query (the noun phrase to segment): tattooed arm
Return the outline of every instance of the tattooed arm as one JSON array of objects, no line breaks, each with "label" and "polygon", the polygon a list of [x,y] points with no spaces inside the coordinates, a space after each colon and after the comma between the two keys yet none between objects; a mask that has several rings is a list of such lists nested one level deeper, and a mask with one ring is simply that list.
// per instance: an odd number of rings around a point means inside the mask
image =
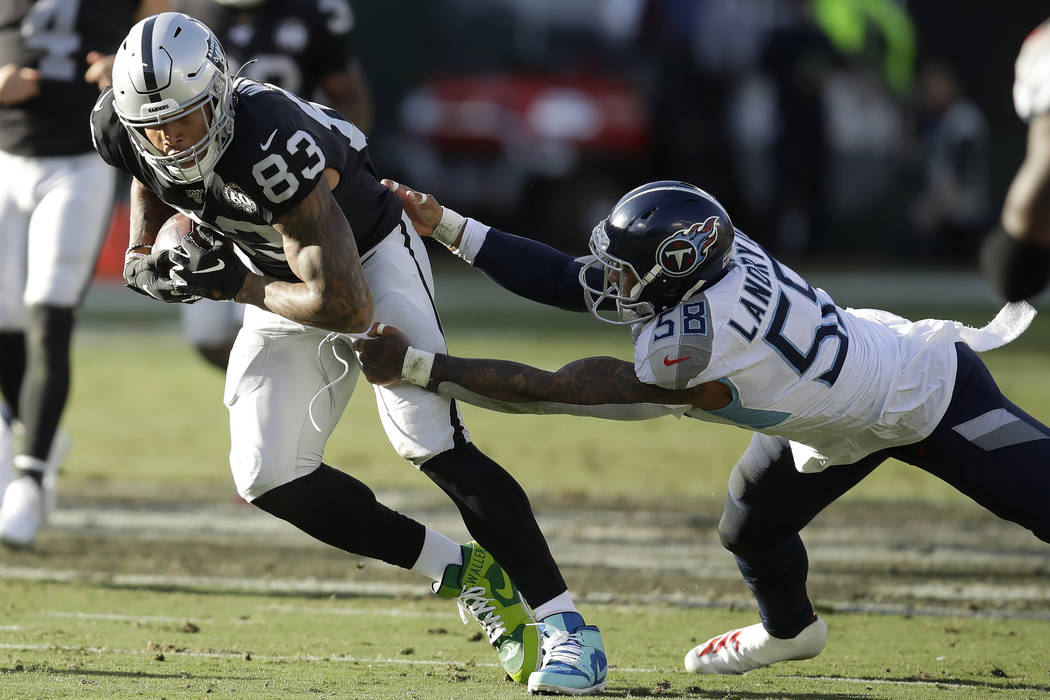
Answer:
[{"label": "tattooed arm", "polygon": [[316,327],[341,332],[362,332],[368,328],[373,315],[373,300],[363,274],[354,238],[348,222],[330,192],[339,178],[333,169],[325,172],[327,183],[319,183],[310,195],[274,222],[274,228],[282,234],[285,255],[293,273],[302,281],[293,283],[250,274],[236,300],[258,306],[297,322]]},{"label": "tattooed arm", "polygon": [[409,380],[430,390],[490,409],[511,413],[560,413],[626,420],[642,419],[671,414],[679,415],[692,408],[708,410],[724,407],[730,400],[729,389],[719,382],[707,382],[686,390],[670,390],[640,382],[631,363],[610,357],[592,357],[574,361],[554,373],[511,361],[463,358],[442,354],[430,355],[409,347],[403,335],[389,325],[372,330],[375,340],[356,340],[353,347],[358,351],[366,377],[374,384],[387,385]]},{"label": "tattooed arm", "polygon": [[153,192],[136,179],[132,178],[129,203],[130,207],[130,225],[129,246],[135,246],[139,244],[150,245],[155,241],[158,231],[167,219],[176,212],[165,203]]}]

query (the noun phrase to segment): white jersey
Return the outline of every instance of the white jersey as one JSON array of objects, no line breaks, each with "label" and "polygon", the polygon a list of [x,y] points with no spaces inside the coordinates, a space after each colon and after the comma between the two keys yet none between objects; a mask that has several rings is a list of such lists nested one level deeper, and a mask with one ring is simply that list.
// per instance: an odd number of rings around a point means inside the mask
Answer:
[{"label": "white jersey", "polygon": [[1034,30],[1024,41],[1015,64],[1015,78],[1013,92],[1015,108],[1019,117],[1026,121],[1039,114],[1050,112],[1050,20],[1047,20]]},{"label": "white jersey", "polygon": [[911,322],[883,311],[839,308],[824,290],[815,288],[738,231],[733,252],[735,266],[711,288],[658,315],[638,331],[635,341],[635,370],[640,381],[679,390],[715,380],[726,385],[732,394],[730,405],[716,411],[689,410],[686,415],[705,420],[727,423],[790,439],[798,470],[816,472],[830,465],[851,463],[879,449],[921,441],[937,426],[951,400],[957,360],[953,342],[981,337],[980,350],[995,346],[1021,331],[1012,328],[989,341],[989,332],[969,329],[956,322],[933,320]]}]

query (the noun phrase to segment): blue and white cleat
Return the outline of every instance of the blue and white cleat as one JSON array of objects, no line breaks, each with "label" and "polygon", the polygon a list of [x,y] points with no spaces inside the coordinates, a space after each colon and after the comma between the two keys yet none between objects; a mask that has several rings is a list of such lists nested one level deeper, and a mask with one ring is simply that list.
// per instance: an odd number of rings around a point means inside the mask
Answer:
[{"label": "blue and white cleat", "polygon": [[583,617],[576,613],[562,613],[546,617],[538,624],[542,635],[543,657],[542,666],[528,677],[528,688],[531,694],[542,694],[587,695],[603,691],[606,686],[607,660],[600,632],[597,627],[584,625]]}]

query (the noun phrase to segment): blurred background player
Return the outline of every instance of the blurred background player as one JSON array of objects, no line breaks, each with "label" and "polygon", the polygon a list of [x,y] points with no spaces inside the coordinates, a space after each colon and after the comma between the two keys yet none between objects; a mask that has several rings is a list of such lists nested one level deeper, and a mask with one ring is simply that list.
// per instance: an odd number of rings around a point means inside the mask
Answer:
[{"label": "blurred background player", "polygon": [[931,57],[924,61],[919,73],[918,138],[921,144],[919,151],[923,169],[919,191],[910,208],[913,234],[908,241],[913,254],[967,262],[990,224],[990,199],[989,134],[987,121],[978,106],[964,94],[960,77],[948,62]]},{"label": "blurred background player", "polygon": [[[0,389],[7,407],[0,423],[0,486],[5,487],[0,505],[0,542],[11,545],[29,545],[34,539],[54,498],[56,472],[61,455],[55,439],[70,387],[70,346],[75,310],[85,292],[107,224],[113,197],[116,173],[94,154],[86,121],[99,90],[109,85],[113,51],[134,18],[166,9],[167,0],[112,0],[103,9],[83,0],[7,0],[0,4]],[[17,420],[24,428],[20,445],[15,445],[11,426]]]},{"label": "blurred background player", "polygon": [[1046,20],[1027,37],[1017,58],[1013,91],[1014,105],[1019,117],[1028,123],[1028,137],[1025,157],[1010,186],[1004,203],[1000,224],[986,239],[982,253],[982,264],[986,276],[1005,299],[1012,301],[1032,297],[1044,289],[1050,272],[1050,20]]},{"label": "blurred background player", "polygon": [[[173,0],[172,9],[198,18],[215,32],[227,53],[232,72],[264,82],[272,83],[311,100],[317,100],[341,113],[365,133],[369,133],[372,123],[372,101],[369,86],[355,51],[352,36],[354,17],[350,5],[344,0]],[[204,301],[182,307],[183,332],[202,356],[217,368],[225,369],[233,343],[242,322],[244,308],[241,304]]]}]

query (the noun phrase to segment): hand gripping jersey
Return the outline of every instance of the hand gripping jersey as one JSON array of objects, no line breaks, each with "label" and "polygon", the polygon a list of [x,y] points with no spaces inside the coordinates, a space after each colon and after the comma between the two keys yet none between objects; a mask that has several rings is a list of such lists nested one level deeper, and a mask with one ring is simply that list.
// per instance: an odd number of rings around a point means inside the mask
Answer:
[{"label": "hand gripping jersey", "polygon": [[281,2],[266,2],[248,11],[221,5],[213,0],[175,0],[172,9],[185,13],[200,20],[212,30],[220,40],[231,66],[231,74],[236,74],[243,65],[241,76],[276,84],[296,94],[313,97],[318,89],[320,78],[344,70],[356,61],[351,39],[354,18],[347,0],[285,0]]},{"label": "hand gripping jersey", "polygon": [[247,79],[237,79],[234,89],[234,138],[205,181],[187,184],[175,183],[159,176],[137,152],[114,112],[112,90],[107,90],[99,99],[91,116],[92,134],[97,152],[110,164],[127,171],[167,203],[207,227],[231,238],[259,272],[286,281],[297,281],[284,256],[282,237],[271,223],[301,201],[322,181],[324,169],[333,167],[342,177],[332,193],[350,224],[361,256],[373,247],[400,222],[402,208],[399,199],[379,182],[361,131],[333,110],[301,99],[277,87]]},{"label": "hand gripping jersey", "polygon": [[1025,39],[1015,64],[1015,79],[1013,89],[1013,97],[1016,111],[1020,118],[1027,121],[1036,115],[1050,112],[1050,20],[1046,20]]},{"label": "hand gripping jersey", "polygon": [[84,124],[85,115],[99,95],[97,86],[83,80],[88,67],[86,56],[89,51],[114,52],[131,24],[139,0],[107,0],[103,3],[86,0],[0,0],[0,65],[10,64],[38,69],[40,76],[40,94],[19,104],[0,108],[0,150],[27,157],[90,154],[91,146]]},{"label": "hand gripping jersey", "polygon": [[693,409],[685,415],[739,426],[789,438],[799,471],[819,471],[830,465],[851,463],[876,450],[921,441],[937,426],[951,399],[956,369],[954,342],[962,340],[979,349],[988,349],[1016,337],[1031,319],[1031,314],[978,332],[953,321],[926,320],[913,323],[884,311],[840,309],[823,289],[814,288],[738,230],[733,253],[735,268],[709,289],[664,312],[640,329],[635,340],[635,370],[640,381],[678,390],[715,380],[728,386],[733,399],[727,407],[709,412]]}]

